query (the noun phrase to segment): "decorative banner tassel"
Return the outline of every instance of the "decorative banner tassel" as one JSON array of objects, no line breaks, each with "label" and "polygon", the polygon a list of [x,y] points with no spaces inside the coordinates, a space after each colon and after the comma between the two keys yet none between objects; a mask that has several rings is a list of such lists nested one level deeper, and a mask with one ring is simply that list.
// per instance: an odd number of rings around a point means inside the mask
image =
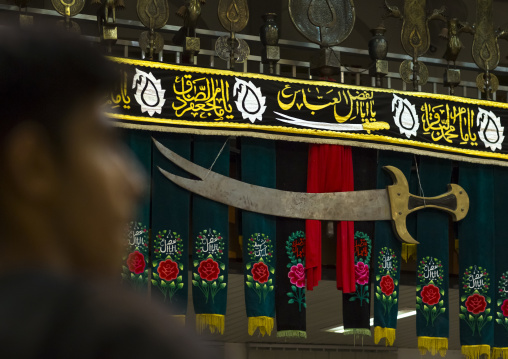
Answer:
[{"label": "decorative banner tassel", "polygon": [[[371,312],[370,312],[372,300],[371,295],[371,282],[373,277],[371,274],[373,270],[371,258],[373,254],[372,241],[375,231],[375,222],[371,221],[360,221],[354,223],[355,232],[354,239],[354,253],[355,293],[342,293],[342,309],[343,315],[344,335],[353,335],[358,336],[362,335],[371,336],[370,323]],[[377,166],[377,151],[363,148],[352,148],[354,175],[354,188],[357,190],[368,190],[376,187],[377,183],[377,178],[376,174]]]},{"label": "decorative banner tassel", "polygon": [[[306,329],[305,256],[306,258],[305,220],[300,219],[277,217],[276,222],[276,283],[275,294],[277,330],[277,337],[290,338],[307,338]],[[308,145],[304,143],[277,141],[276,146],[276,179],[277,189],[286,191],[305,192],[307,187],[307,167]]]},{"label": "decorative banner tassel", "polygon": [[[441,356],[446,356],[447,340],[449,333],[449,295],[448,291],[449,285],[448,279],[449,267],[449,215],[443,212],[433,211],[423,211],[417,214],[416,237],[419,242],[417,255],[416,286],[416,324],[419,347],[422,355],[430,350],[431,354],[435,356],[439,349]],[[421,157],[419,163],[419,178],[421,182],[421,191],[428,197],[433,197],[446,190],[447,186],[450,182],[452,173],[451,161]]]},{"label": "decorative banner tassel", "polygon": [[[141,200],[134,221],[129,223],[127,238],[128,244],[123,263],[121,276],[123,282],[129,285],[134,289],[144,293],[148,293],[148,284],[150,267],[149,258],[150,226],[150,189],[148,188]],[[152,163],[152,149],[150,132],[146,131],[125,130],[124,135],[124,141],[134,153],[141,164],[146,173],[151,173]]]},{"label": "decorative banner tassel", "polygon": [[290,338],[307,338],[307,334],[305,331],[293,330],[286,330],[282,331],[277,331],[277,337]]},{"label": "decorative banner tassel", "polygon": [[402,243],[401,256],[402,259],[406,262],[407,262],[412,258],[413,260],[416,259],[417,248],[417,244],[412,244]]},{"label": "decorative banner tassel", "polygon": [[493,318],[495,322],[494,327],[493,359],[501,358],[508,359],[508,263],[506,260],[506,253],[508,249],[508,232],[505,225],[506,217],[506,202],[508,199],[508,188],[506,184],[508,180],[508,168],[496,168],[494,170],[494,187],[495,191],[494,206],[494,214],[495,232],[494,236],[495,246],[495,277],[494,281],[495,289],[495,293],[494,302],[495,306]]},{"label": "decorative banner tassel", "polygon": [[381,339],[385,338],[385,345],[388,346],[393,346],[396,336],[396,330],[392,328],[385,328],[377,326],[374,329],[374,340],[375,344],[379,343]]},{"label": "decorative banner tassel", "polygon": [[249,335],[253,336],[257,328],[263,337],[266,333],[270,336],[274,326],[274,318],[270,317],[267,317],[262,316],[258,317],[249,317],[248,320],[248,331]]},{"label": "decorative banner tassel", "polygon": [[216,314],[196,314],[196,327],[198,334],[202,334],[204,330],[208,327],[211,333],[213,334],[217,331],[220,335],[224,333],[225,321],[225,316]]},{"label": "decorative banner tassel", "polygon": [[[276,222],[275,217],[247,211],[242,211],[242,222],[243,252],[246,313],[248,318],[248,334],[253,336],[255,331],[258,327],[261,335],[271,334],[274,325],[275,311],[275,287],[276,229]],[[276,185],[276,163],[275,142],[261,139],[241,138],[241,177],[243,182],[274,189]]]},{"label": "decorative banner tassel", "polygon": [[346,335],[359,335],[372,336],[371,331],[370,329],[360,328],[356,328],[354,329],[345,329],[343,334]]},{"label": "decorative banner tassel", "polygon": [[[395,330],[397,326],[398,308],[398,301],[400,273],[400,264],[401,243],[394,233],[390,221],[375,221],[374,249],[374,256],[373,265],[375,274],[374,279],[374,311],[375,343],[377,344],[381,338],[386,338],[386,345],[393,345],[395,338]],[[413,156],[402,153],[386,151],[379,153],[377,173],[377,188],[381,189],[393,183],[382,167],[388,165],[394,166],[400,169],[407,178],[409,178]]]},{"label": "decorative banner tassel", "polygon": [[492,350],[492,359],[496,359],[500,358],[504,359],[508,359],[508,348],[500,348],[494,347]]},{"label": "decorative banner tassel", "polygon": [[[458,237],[460,241],[461,251],[459,265],[459,296],[460,341],[462,352],[469,359],[476,359],[483,354],[490,358],[490,348],[494,346],[494,324],[498,315],[495,289],[497,280],[495,270],[496,252],[501,251],[496,246],[496,228],[502,225],[495,220],[495,203],[499,196],[495,190],[494,173],[494,166],[487,166],[475,165],[468,163],[459,163],[459,183],[468,195],[470,200],[470,205],[467,217],[458,223]],[[501,216],[501,221],[505,222],[505,216]]]},{"label": "decorative banner tassel", "polygon": [[[152,262],[151,295],[152,300],[158,300],[168,307],[174,315],[184,319],[179,320],[185,325],[185,316],[187,313],[188,291],[189,242],[190,192],[169,181],[158,169],[163,168],[173,174],[186,177],[187,173],[167,159],[153,144],[152,201],[152,247],[151,258]],[[189,135],[164,133],[154,133],[154,138],[163,145],[185,158],[190,160],[191,152],[191,139]]]},{"label": "decorative banner tassel", "polygon": [[433,356],[439,353],[444,358],[448,349],[448,338],[429,337],[425,337],[421,336],[423,337],[418,337],[418,348],[420,351],[421,355],[425,355],[429,351]]},{"label": "decorative banner tassel", "polygon": [[[197,332],[202,333],[205,327],[209,326],[211,333],[218,332],[223,335],[224,327],[224,317],[226,313],[229,259],[228,255],[229,237],[228,206],[199,196],[193,196],[192,219],[192,233],[194,240],[192,259],[192,293],[194,308],[196,315]],[[217,173],[228,176],[229,172],[230,156],[228,139],[223,137],[205,136],[195,136],[194,143],[193,162],[199,165],[212,170]]]},{"label": "decorative banner tassel", "polygon": [[482,359],[490,359],[491,347],[488,345],[462,345],[462,347],[461,351],[463,355],[470,359],[480,359],[480,356],[483,356]]}]

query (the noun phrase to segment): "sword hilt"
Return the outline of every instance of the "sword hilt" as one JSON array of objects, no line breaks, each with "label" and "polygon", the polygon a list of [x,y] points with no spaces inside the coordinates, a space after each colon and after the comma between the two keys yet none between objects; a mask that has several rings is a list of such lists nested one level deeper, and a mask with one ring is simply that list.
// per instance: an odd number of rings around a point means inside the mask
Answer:
[{"label": "sword hilt", "polygon": [[407,216],[411,213],[426,208],[432,208],[444,211],[450,214],[454,221],[460,221],[467,215],[469,207],[469,198],[465,190],[460,186],[456,184],[449,184],[447,192],[439,196],[429,198],[412,195],[409,191],[408,182],[403,174],[398,168],[391,166],[385,166],[384,168],[390,175],[394,184],[387,187],[390,203],[390,207],[393,227],[397,235],[402,242],[413,244],[419,244],[410,234],[407,229],[406,222]]}]

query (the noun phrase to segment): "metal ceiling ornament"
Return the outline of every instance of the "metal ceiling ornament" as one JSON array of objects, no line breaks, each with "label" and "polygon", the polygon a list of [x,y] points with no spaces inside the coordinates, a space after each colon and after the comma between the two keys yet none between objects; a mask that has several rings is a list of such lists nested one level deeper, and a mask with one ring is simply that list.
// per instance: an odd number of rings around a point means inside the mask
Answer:
[{"label": "metal ceiling ornament", "polygon": [[399,169],[391,166],[384,167],[390,174],[394,183],[385,189],[347,192],[315,193],[290,192],[252,185],[221,175],[199,166],[181,157],[158,142],[153,140],[157,148],[165,157],[176,165],[198,178],[194,180],[174,175],[160,168],[163,175],[179,186],[199,195],[243,210],[277,216],[293,218],[336,221],[337,220],[356,221],[391,220],[395,231],[400,240],[407,243],[418,244],[408,232],[406,226],[406,218],[411,213],[424,208],[432,208],[448,212],[454,221],[458,221],[466,217],[469,207],[469,198],[463,188],[455,184],[448,185],[448,192],[440,196],[429,198],[415,196],[409,193],[407,180]]},{"label": "metal ceiling ornament", "polygon": [[340,73],[340,60],[338,54],[335,53],[331,47],[339,44],[349,36],[353,29],[355,21],[355,9],[353,0],[289,0],[288,6],[291,19],[295,27],[305,38],[321,46],[319,52],[311,61],[311,73],[318,76],[327,77]]},{"label": "metal ceiling ornament", "polygon": [[428,79],[428,71],[426,67],[422,62],[418,61],[418,58],[427,52],[430,46],[430,34],[428,25],[429,21],[437,19],[443,21],[447,21],[443,14],[445,10],[444,7],[438,10],[434,10],[430,16],[427,15],[426,0],[404,0],[404,14],[400,11],[398,7],[389,5],[388,0],[385,0],[385,5],[388,11],[384,18],[389,17],[400,18],[403,22],[401,33],[401,42],[406,53],[412,57],[412,61],[406,60],[400,65],[400,74],[404,82],[413,84],[413,90],[417,91],[419,85],[424,85]]},{"label": "metal ceiling ornament", "polygon": [[[139,20],[149,29],[148,36],[149,59],[153,61],[153,56],[161,51],[163,47],[163,41],[160,47],[160,40],[163,36],[157,37],[155,30],[162,28],[167,22],[169,18],[169,8],[167,0],[138,0],[137,5],[137,12]],[[140,39],[140,46],[143,51],[146,51],[145,43],[146,35],[142,33]]]},{"label": "metal ceiling ornament", "polygon": [[473,34],[472,56],[476,64],[484,72],[478,75],[476,82],[479,89],[486,94],[486,99],[491,101],[493,92],[496,92],[499,86],[499,82],[496,76],[490,72],[498,66],[500,59],[500,52],[498,43],[498,39],[508,39],[508,30],[495,29],[493,22],[493,0],[476,0],[476,22],[471,26],[464,22],[464,31]]},{"label": "metal ceiling ornament", "polygon": [[56,11],[65,17],[64,21],[58,23],[59,27],[63,25],[66,29],[71,31],[80,32],[79,27],[76,23],[70,20],[70,17],[75,16],[83,10],[85,4],[85,0],[51,0],[52,4]]},{"label": "metal ceiling ornament", "polygon": [[[447,18],[447,25],[439,36],[447,39],[447,45],[445,53],[443,57],[447,62],[447,68],[445,71],[443,78],[443,83],[445,87],[449,87],[449,91],[450,95],[454,95],[454,89],[461,83],[460,74],[460,70],[455,68],[455,63],[458,56],[463,47],[463,45],[459,37],[459,34],[466,31],[464,24],[456,18]],[[450,68],[450,63],[452,63],[452,68]]]},{"label": "metal ceiling ornament", "polygon": [[184,5],[181,6],[176,13],[176,15],[184,19],[184,26],[174,35],[172,40],[175,45],[183,46],[183,51],[186,56],[183,56],[182,61],[183,63],[188,62],[194,65],[195,61],[195,56],[200,50],[200,39],[196,34],[197,24],[202,12],[202,5],[206,5],[206,0],[186,0]]},{"label": "metal ceiling ornament", "polygon": [[100,38],[103,43],[107,44],[109,52],[111,52],[111,45],[116,43],[117,39],[116,12],[125,8],[124,0],[92,0],[92,4],[93,4],[98,6],[97,15],[97,19],[99,31]]},{"label": "metal ceiling ornament", "polygon": [[[226,38],[226,43],[222,37],[218,39],[215,46],[218,56],[229,61],[229,68],[233,70],[236,62],[241,63],[245,61],[250,53],[250,49],[245,41],[236,38],[235,33],[243,30],[247,24],[249,19],[249,12],[247,0],[219,0],[218,9],[218,17],[221,24],[225,30],[230,32],[230,36]],[[230,55],[226,58],[226,53]]]},{"label": "metal ceiling ornament", "polygon": [[342,42],[349,36],[353,29],[355,21],[355,9],[353,0],[289,0],[288,8],[291,19],[294,25],[299,32],[310,41],[318,44],[322,47],[329,47],[338,45]]}]

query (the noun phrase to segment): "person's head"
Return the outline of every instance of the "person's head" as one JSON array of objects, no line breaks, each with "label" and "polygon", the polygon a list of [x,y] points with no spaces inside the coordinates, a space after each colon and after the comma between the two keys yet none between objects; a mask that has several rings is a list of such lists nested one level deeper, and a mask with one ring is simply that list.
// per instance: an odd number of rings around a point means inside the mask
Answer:
[{"label": "person's head", "polygon": [[108,89],[117,70],[89,44],[72,35],[43,30],[1,29],[0,34],[0,247],[1,265],[35,266],[68,268],[76,272],[97,273],[112,273],[119,265],[127,223],[133,214],[135,203],[140,193],[142,180],[137,165],[112,132],[112,128],[103,117],[101,110]]}]

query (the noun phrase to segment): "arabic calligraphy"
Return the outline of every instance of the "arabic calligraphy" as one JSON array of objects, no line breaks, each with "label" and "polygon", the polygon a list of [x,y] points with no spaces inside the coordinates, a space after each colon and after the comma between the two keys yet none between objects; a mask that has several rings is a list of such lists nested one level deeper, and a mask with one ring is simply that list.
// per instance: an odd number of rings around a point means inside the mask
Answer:
[{"label": "arabic calligraphy", "polygon": [[[315,115],[316,111],[322,110],[333,105],[334,111],[334,118],[339,123],[343,123],[347,121],[352,121],[358,118],[367,123],[376,121],[376,111],[374,111],[373,91],[345,90],[336,90],[332,89],[322,94],[320,92],[319,87],[303,89],[293,90],[290,85],[284,85],[286,86],[277,93],[277,101],[279,106],[283,111],[287,111],[291,109],[295,106],[299,111],[304,107],[311,111],[311,115]],[[327,100],[328,102],[319,104],[313,103],[307,98],[312,96],[319,100],[323,100],[325,96],[331,94],[331,99]],[[349,113],[345,115],[340,114],[337,109],[337,104],[343,104],[349,109]]]},{"label": "arabic calligraphy", "polygon": [[177,76],[173,85],[173,90],[175,94],[175,100],[172,104],[176,117],[182,117],[189,112],[194,118],[198,117],[204,119],[215,116],[212,120],[221,121],[225,118],[231,119],[235,116],[231,115],[233,109],[229,102],[230,98],[229,87],[227,80],[202,77],[200,78],[192,79],[192,75],[185,75],[183,76]]},{"label": "arabic calligraphy", "polygon": [[127,94],[127,89],[128,91],[127,85],[128,81],[127,80],[127,71],[121,71],[120,82],[117,89],[116,87],[110,94],[110,98],[107,102],[108,105],[111,105],[111,108],[117,108],[121,106],[125,109],[129,110],[132,107],[130,106],[131,98]]},{"label": "arabic calligraphy", "polygon": [[473,110],[465,107],[455,106],[450,106],[449,104],[433,105],[425,103],[421,108],[422,113],[422,123],[424,134],[430,134],[432,140],[436,142],[442,139],[449,143],[453,143],[453,140],[460,137],[460,145],[469,144],[473,146],[477,146],[477,135],[471,131],[475,123]]}]

